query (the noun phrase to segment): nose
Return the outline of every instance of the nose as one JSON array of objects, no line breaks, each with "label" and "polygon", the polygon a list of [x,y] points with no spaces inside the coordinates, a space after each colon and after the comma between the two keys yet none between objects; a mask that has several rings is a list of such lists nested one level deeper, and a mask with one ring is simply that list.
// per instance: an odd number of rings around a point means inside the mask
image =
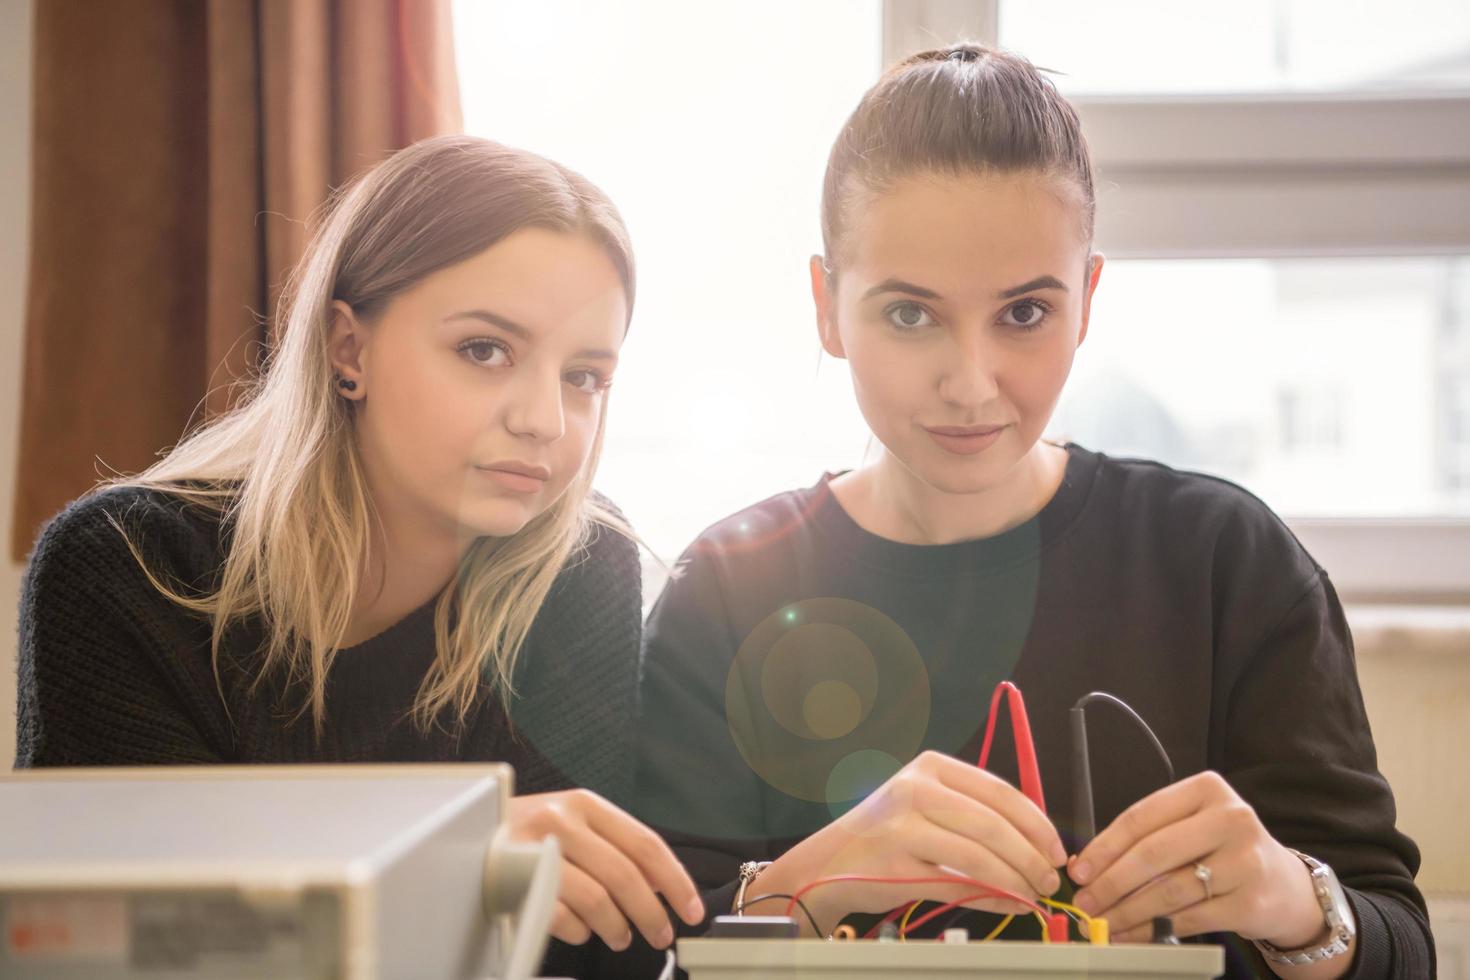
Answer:
[{"label": "nose", "polygon": [[997,378],[999,364],[997,355],[983,334],[979,336],[957,336],[953,344],[945,346],[943,362],[940,366],[938,388],[940,396],[947,402],[965,408],[976,407],[996,398],[999,393]]},{"label": "nose", "polygon": [[504,417],[507,430],[515,436],[542,442],[554,442],[565,433],[565,422],[563,410],[563,384],[558,372],[522,370],[507,389],[507,400]]}]

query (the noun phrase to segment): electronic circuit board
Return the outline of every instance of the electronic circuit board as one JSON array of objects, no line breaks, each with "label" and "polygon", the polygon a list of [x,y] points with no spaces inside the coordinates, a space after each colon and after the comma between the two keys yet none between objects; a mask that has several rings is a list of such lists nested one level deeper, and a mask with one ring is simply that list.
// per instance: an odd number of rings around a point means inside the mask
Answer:
[{"label": "electronic circuit board", "polygon": [[677,947],[677,964],[688,972],[690,980],[874,980],[881,978],[1014,978],[1018,980],[1119,980],[1213,980],[1224,972],[1224,951],[1220,946],[1127,944],[1100,946],[1087,943],[993,942],[946,943],[932,940],[910,940],[905,942],[833,941],[818,939],[761,939],[701,938],[680,940]]}]

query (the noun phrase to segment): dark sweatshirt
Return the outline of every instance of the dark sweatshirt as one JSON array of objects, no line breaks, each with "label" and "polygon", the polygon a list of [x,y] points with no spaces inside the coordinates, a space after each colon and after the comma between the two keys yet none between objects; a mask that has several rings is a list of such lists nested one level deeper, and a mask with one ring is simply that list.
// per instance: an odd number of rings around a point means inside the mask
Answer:
[{"label": "dark sweatshirt", "polygon": [[[1073,844],[1069,710],[1079,697],[1098,689],[1122,697],[1155,729],[1180,778],[1205,770],[1218,771],[1253,808],[1275,839],[1331,864],[1348,891],[1360,932],[1352,977],[1418,980],[1433,975],[1433,949],[1423,900],[1414,883],[1418,850],[1396,827],[1393,796],[1380,772],[1360,693],[1350,634],[1332,583],[1284,525],[1261,501],[1226,481],[1072,447],[1061,489],[1034,519],[994,537],[938,546],[899,544],[862,530],[836,501],[826,476],[813,487],[776,496],[715,524],[687,550],[644,630],[636,814],[664,831],[704,890],[711,911],[728,911],[740,862],[772,859],[826,824],[924,749],[975,761],[995,683],[1010,678],[1025,695],[1050,815],[1070,848]],[[1102,704],[1088,709],[1097,828],[1165,783],[1164,768],[1146,739],[1120,712]],[[1252,947],[1237,936],[1213,935],[1227,950],[1227,977],[1272,976]],[[1001,720],[989,768],[1017,783],[1009,720]]]}]

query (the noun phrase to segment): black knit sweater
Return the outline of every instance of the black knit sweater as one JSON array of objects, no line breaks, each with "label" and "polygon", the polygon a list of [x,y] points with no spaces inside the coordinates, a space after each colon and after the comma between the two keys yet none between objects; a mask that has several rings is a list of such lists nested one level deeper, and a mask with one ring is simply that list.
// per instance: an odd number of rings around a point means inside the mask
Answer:
[{"label": "black knit sweater", "polygon": [[[152,586],[109,516],[124,526],[155,574],[186,589],[207,589],[216,583],[229,535],[212,512],[163,493],[121,487],[80,499],[57,516],[42,533],[29,562],[20,608],[17,767],[223,763],[503,761],[514,766],[518,794],[587,787],[618,803],[628,798],[631,782],[630,721],[635,703],[640,622],[640,569],[636,547],[621,535],[602,529],[563,569],[535,622],[516,668],[517,695],[509,719],[496,696],[485,689],[459,735],[440,725],[421,732],[410,716],[411,706],[435,655],[432,601],[372,639],[340,652],[328,676],[324,731],[317,739],[309,714],[296,718],[304,695],[274,675],[254,692],[264,633],[258,620],[230,627],[219,651],[223,701],[210,658],[211,623],[170,601]],[[547,972],[587,974],[596,950],[554,949]]]}]

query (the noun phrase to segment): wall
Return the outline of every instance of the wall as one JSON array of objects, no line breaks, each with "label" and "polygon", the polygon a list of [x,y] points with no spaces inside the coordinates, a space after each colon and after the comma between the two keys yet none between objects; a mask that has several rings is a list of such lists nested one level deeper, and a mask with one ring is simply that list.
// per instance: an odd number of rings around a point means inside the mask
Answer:
[{"label": "wall", "polygon": [[0,281],[0,542],[7,543],[0,551],[0,768],[9,768],[14,759],[16,622],[21,566],[8,560],[15,492],[20,404],[20,370],[29,224],[31,63],[33,0],[0,0],[0,133],[6,134],[0,141]]}]

